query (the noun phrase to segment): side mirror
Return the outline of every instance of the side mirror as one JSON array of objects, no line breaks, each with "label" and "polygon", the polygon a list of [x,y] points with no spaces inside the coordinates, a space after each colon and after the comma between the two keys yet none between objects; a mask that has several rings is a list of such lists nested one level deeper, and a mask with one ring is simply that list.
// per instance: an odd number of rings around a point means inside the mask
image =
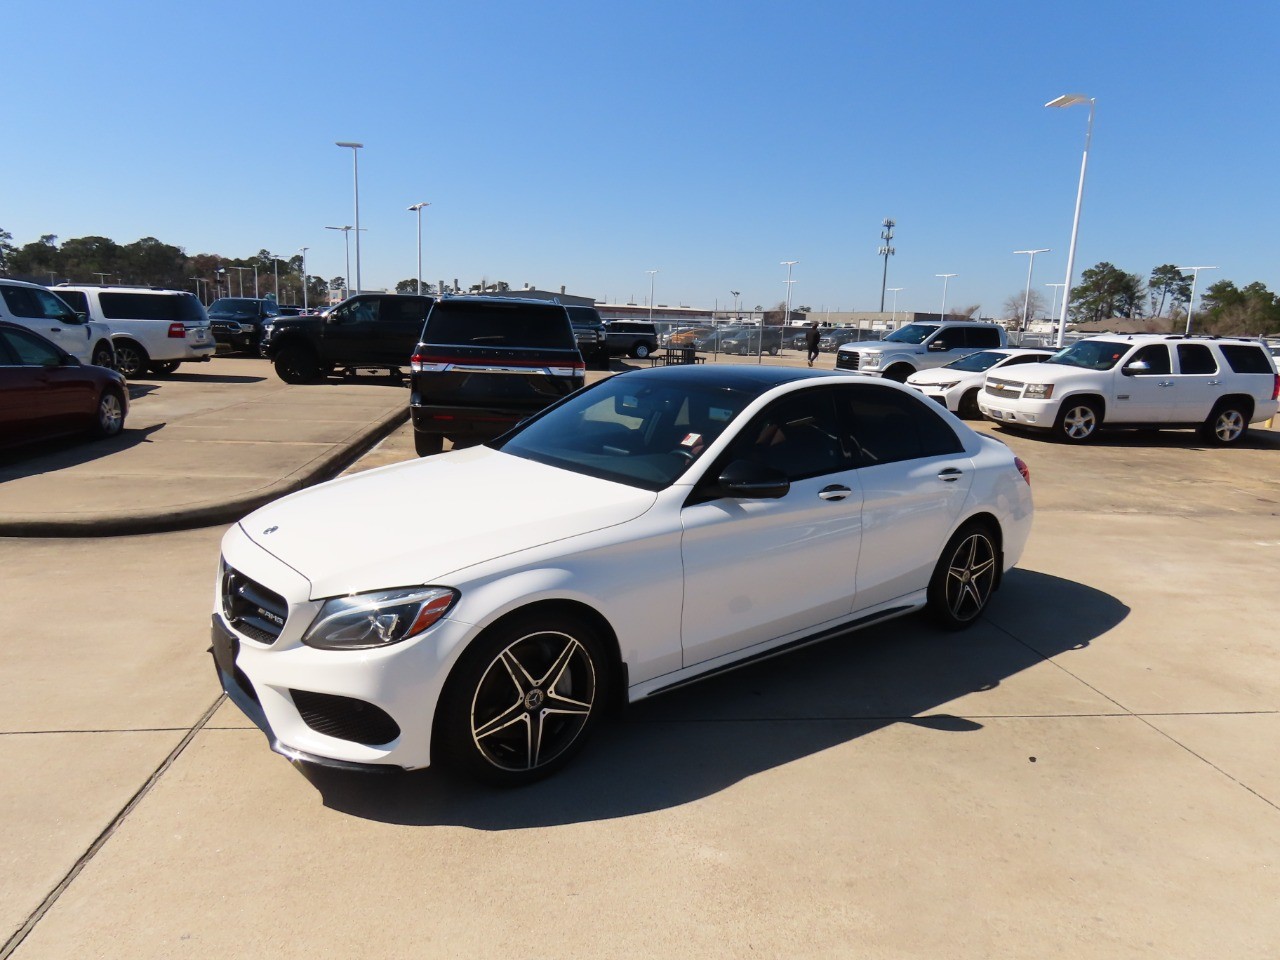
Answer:
[{"label": "side mirror", "polygon": [[941,352],[946,351],[950,348],[948,343],[940,340],[936,340],[929,343],[927,349],[931,352]]},{"label": "side mirror", "polygon": [[719,488],[724,496],[742,499],[779,499],[789,492],[789,480],[781,471],[759,464],[744,460],[736,460],[726,465],[718,478]]},{"label": "side mirror", "polygon": [[80,323],[84,323],[88,322],[88,317],[87,313],[77,311],[75,315]]},{"label": "side mirror", "polygon": [[1137,374],[1142,374],[1150,372],[1151,368],[1149,362],[1138,360],[1125,365],[1122,369],[1123,376],[1133,376]]}]

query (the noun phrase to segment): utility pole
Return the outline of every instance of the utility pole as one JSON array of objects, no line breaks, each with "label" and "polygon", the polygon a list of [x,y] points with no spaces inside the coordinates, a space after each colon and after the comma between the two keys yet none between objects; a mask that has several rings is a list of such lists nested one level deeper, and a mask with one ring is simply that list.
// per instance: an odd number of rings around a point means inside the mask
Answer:
[{"label": "utility pole", "polygon": [[893,237],[893,232],[896,222],[889,218],[885,218],[882,223],[883,229],[881,235],[884,245],[880,246],[878,252],[884,259],[884,267],[882,277],[882,291],[879,312],[883,313],[887,280],[887,266],[889,257],[895,254],[895,249],[889,244]]}]

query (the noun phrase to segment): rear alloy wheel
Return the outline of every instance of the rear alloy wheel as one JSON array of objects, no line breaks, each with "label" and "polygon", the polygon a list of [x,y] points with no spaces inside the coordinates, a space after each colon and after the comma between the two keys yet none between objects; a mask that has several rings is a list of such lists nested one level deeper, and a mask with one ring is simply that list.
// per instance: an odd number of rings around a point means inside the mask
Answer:
[{"label": "rear alloy wheel", "polygon": [[1090,401],[1069,401],[1064,407],[1057,420],[1056,432],[1060,439],[1074,443],[1083,443],[1092,439],[1096,434],[1101,424],[1101,417],[1094,403]]},{"label": "rear alloy wheel", "polygon": [[983,523],[972,523],[959,530],[948,543],[939,560],[928,588],[928,607],[935,620],[947,629],[960,630],[972,625],[983,612],[994,590],[999,570],[999,552],[995,544],[995,538],[988,525]]},{"label": "rear alloy wheel", "polygon": [[111,347],[105,343],[99,343],[93,350],[90,361],[92,365],[104,367],[110,369],[115,369],[115,354]]},{"label": "rear alloy wheel", "polygon": [[1213,444],[1222,446],[1238,444],[1247,434],[1249,423],[1248,416],[1241,406],[1233,402],[1227,401],[1219,404],[1214,410],[1201,429],[1204,439]]},{"label": "rear alloy wheel", "polygon": [[281,380],[290,384],[304,384],[314,382],[321,378],[321,367],[315,355],[311,350],[300,347],[289,347],[281,351],[274,361],[274,369]]},{"label": "rear alloy wheel", "polygon": [[441,453],[443,449],[444,437],[441,435],[424,433],[415,430],[414,435],[415,450],[418,456],[423,457]]},{"label": "rear alloy wheel", "polygon": [[99,400],[94,431],[94,435],[101,438],[106,438],[118,435],[123,430],[124,414],[124,404],[121,395],[113,389],[106,389]]},{"label": "rear alloy wheel", "polygon": [[649,346],[645,343],[636,343],[632,350],[632,355],[636,358],[643,359],[648,357],[651,352]]},{"label": "rear alloy wheel", "polygon": [[150,361],[147,352],[140,344],[130,340],[116,341],[114,346],[117,371],[129,379],[135,379],[145,373]]},{"label": "rear alloy wheel", "polygon": [[168,375],[174,373],[180,365],[180,361],[165,361],[161,362],[153,362],[149,364],[149,369],[154,373],[160,375]]},{"label": "rear alloy wheel", "polygon": [[519,786],[541,779],[563,765],[584,743],[604,708],[608,666],[598,639],[586,625],[568,617],[535,616],[501,624],[480,637],[462,656],[441,698],[439,720],[440,750],[458,767],[478,779],[500,786]]}]

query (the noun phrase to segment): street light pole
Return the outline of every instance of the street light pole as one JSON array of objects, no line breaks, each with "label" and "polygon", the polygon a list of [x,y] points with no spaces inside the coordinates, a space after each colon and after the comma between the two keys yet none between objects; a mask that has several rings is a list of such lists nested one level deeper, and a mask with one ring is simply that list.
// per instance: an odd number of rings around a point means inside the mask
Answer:
[{"label": "street light pole", "polygon": [[256,260],[252,263],[252,267],[254,274],[254,298],[259,300],[258,264]]},{"label": "street light pole", "polygon": [[279,255],[273,254],[269,254],[272,258],[275,284],[275,296],[277,304],[279,304],[279,285],[278,264],[280,259]]},{"label": "street light pole", "polygon": [[242,299],[244,295],[243,288],[243,273],[251,268],[246,267],[234,266],[230,268],[238,271],[239,295]]},{"label": "street light pole", "polygon": [[[906,288],[888,288],[889,291],[894,293],[893,306],[891,325],[896,329],[896,317],[897,293]],[[881,314],[883,311],[881,308]]]},{"label": "street light pole", "polygon": [[1050,312],[1050,317],[1055,317],[1057,313],[1057,306],[1059,291],[1066,285],[1061,283],[1045,283],[1047,287],[1053,288],[1053,305]]},{"label": "street light pole", "polygon": [[738,299],[740,295],[740,291],[729,291],[734,298],[734,319],[735,323],[739,319],[738,312]]},{"label": "street light pole", "polygon": [[654,284],[655,276],[658,271],[659,270],[654,269],[645,271],[650,276],[651,288],[649,302],[649,322],[653,323],[654,291]]},{"label": "street light pole", "polygon": [[1193,279],[1190,298],[1188,302],[1188,313],[1185,331],[1185,335],[1189,336],[1191,334],[1196,285],[1198,280],[1198,273],[1202,270],[1207,270],[1218,269],[1218,266],[1190,266],[1177,268],[1180,272],[1187,271],[1193,272]]},{"label": "street light pole", "polygon": [[306,259],[306,253],[309,247],[305,246],[300,249],[302,259],[301,263],[303,302],[304,313],[308,311],[309,307],[308,301]]},{"label": "street light pole", "polygon": [[431,205],[427,202],[418,202],[406,208],[412,212],[417,212],[417,293],[420,297],[422,293],[422,208]]},{"label": "street light pole", "polygon": [[359,235],[360,229],[358,177],[358,150],[363,147],[363,143],[353,142],[335,142],[336,146],[352,149],[353,159],[354,207],[354,229],[356,233],[355,241],[356,251],[356,294],[362,290],[360,239]]},{"label": "street light pole", "polygon": [[203,282],[201,278],[196,277],[189,278],[187,279],[194,281],[196,285],[197,298],[204,304],[204,299],[201,293],[201,289],[200,284]]},{"label": "street light pole", "polygon": [[346,261],[346,267],[344,289],[344,300],[350,296],[350,250],[349,235],[353,227],[349,225],[342,226],[326,226],[325,229],[342,231],[344,238],[344,244]]},{"label": "street light pole", "polygon": [[945,308],[947,296],[947,291],[949,279],[959,275],[955,273],[941,274],[935,276],[944,279],[944,286],[942,302],[942,309],[940,313],[940,320],[945,320],[946,316]]},{"label": "street light pole", "polygon": [[1056,346],[1060,348],[1064,345],[1065,330],[1071,293],[1071,284],[1087,165],[1095,112],[1096,99],[1079,94],[1067,94],[1058,97],[1045,104],[1046,107],[1063,108],[1088,102],[1089,106],[1089,114],[1074,215],[1062,302],[1056,341]]},{"label": "street light pole", "polygon": [[[785,312],[782,324],[783,330],[790,320],[792,285],[796,281],[792,281],[792,267],[800,261],[796,260],[779,262],[781,266],[785,264],[787,270]],[[758,354],[758,363],[762,362],[764,331],[764,323],[762,314],[760,328],[760,350]]]},{"label": "street light pole", "polygon": [[1025,333],[1028,323],[1029,298],[1033,267],[1035,257],[1038,253],[1051,252],[1049,247],[1044,249],[1014,251],[1014,255],[1029,254],[1029,264],[1026,285],[1026,292],[1024,298],[1024,312],[1020,329],[1020,333]]}]

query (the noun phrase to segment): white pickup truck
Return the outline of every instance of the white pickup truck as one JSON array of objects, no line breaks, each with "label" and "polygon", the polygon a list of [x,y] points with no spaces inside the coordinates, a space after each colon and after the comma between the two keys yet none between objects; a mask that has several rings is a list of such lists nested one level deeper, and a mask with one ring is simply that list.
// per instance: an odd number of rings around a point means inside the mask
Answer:
[{"label": "white pickup truck", "polygon": [[846,343],[838,348],[836,359],[836,369],[905,382],[908,376],[920,370],[941,366],[961,356],[981,350],[1007,347],[1007,337],[1004,328],[994,323],[978,321],[943,321],[912,322],[879,341]]}]

